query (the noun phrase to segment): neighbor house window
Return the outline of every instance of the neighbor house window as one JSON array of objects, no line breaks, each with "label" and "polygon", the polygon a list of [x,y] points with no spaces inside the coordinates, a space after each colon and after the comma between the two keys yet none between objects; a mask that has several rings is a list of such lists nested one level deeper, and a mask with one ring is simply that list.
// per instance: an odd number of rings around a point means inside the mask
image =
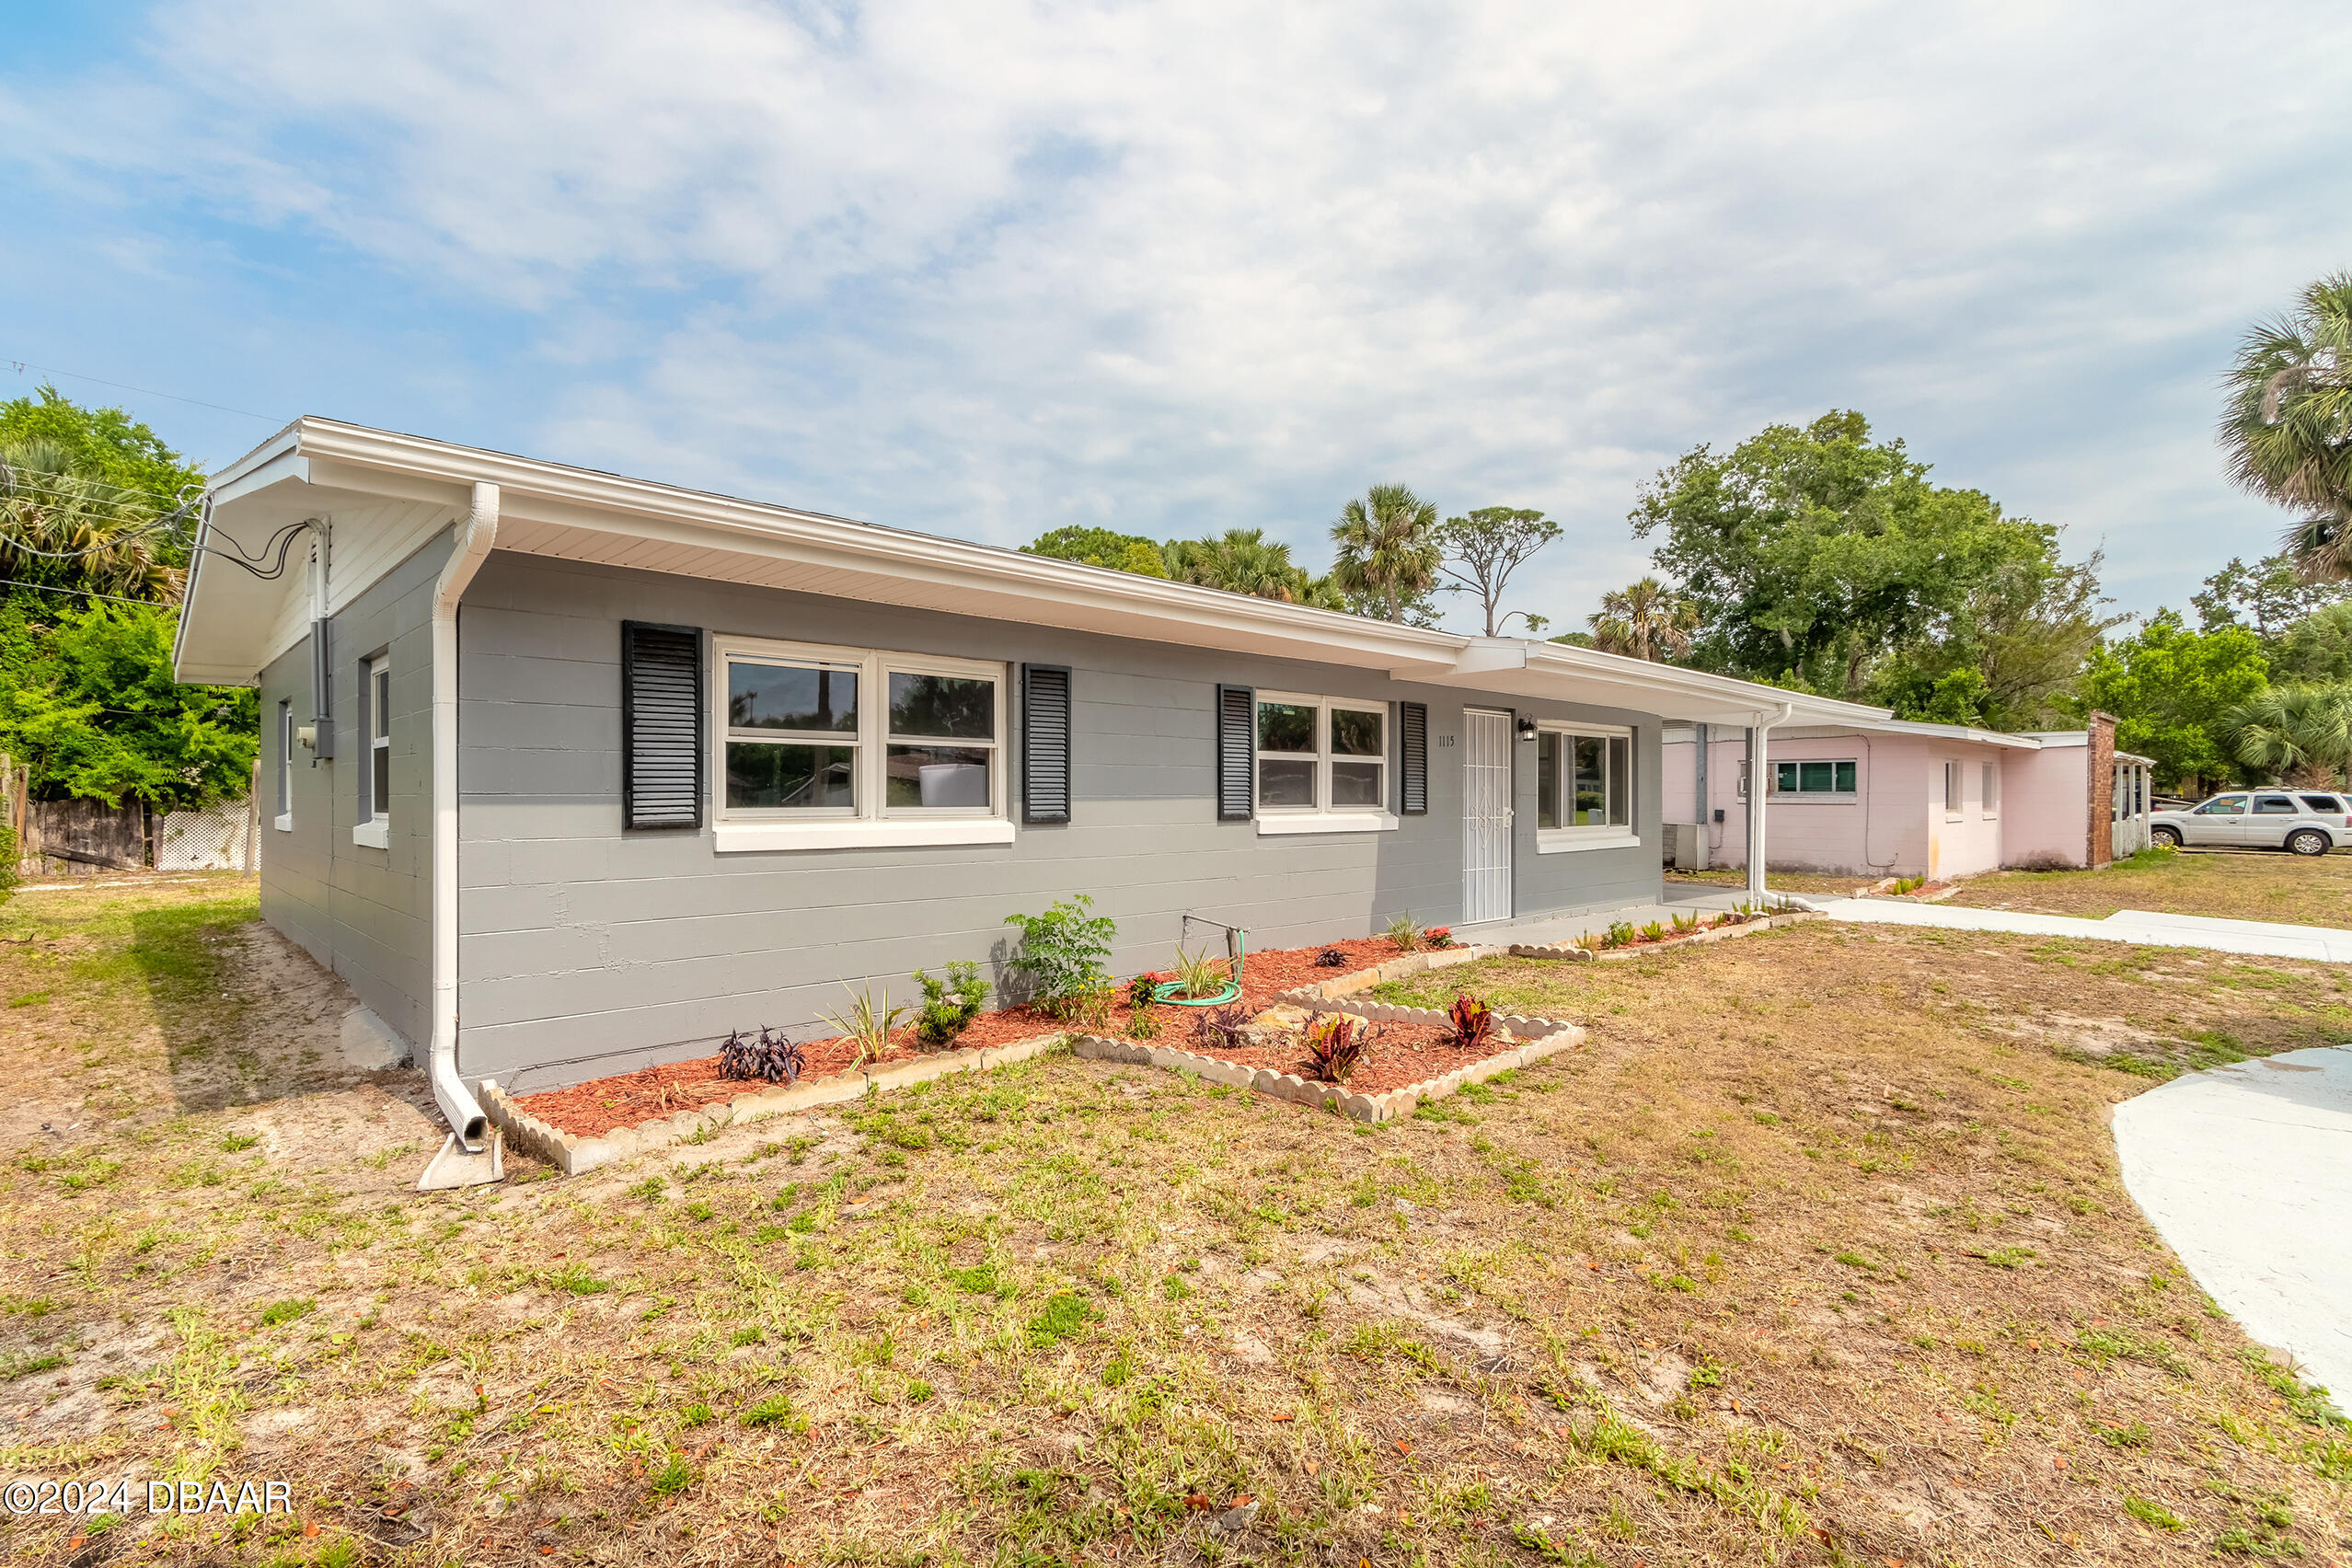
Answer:
[{"label": "neighbor house window", "polygon": [[1980,765],[1980,795],[1982,813],[1989,817],[1997,813],[1999,808],[2000,773],[1999,764],[1989,762]]},{"label": "neighbor house window", "polygon": [[1853,795],[1856,791],[1857,763],[1852,760],[1804,761],[1781,761],[1775,764],[1775,793],[1786,795]]},{"label": "neighbor house window", "polygon": [[1539,848],[1574,847],[1579,840],[1622,839],[1631,835],[1632,776],[1632,738],[1631,731],[1602,727],[1541,725],[1536,737]]},{"label": "neighbor house window", "polygon": [[1943,806],[1948,816],[1957,816],[1961,809],[1961,765],[1956,761],[1945,761],[1943,766]]},{"label": "neighbor house window", "polygon": [[1384,703],[1260,691],[1256,699],[1258,807],[1262,816],[1312,813],[1377,815],[1387,811],[1388,709]]},{"label": "neighbor house window", "polygon": [[276,734],[278,752],[275,828],[283,831],[291,830],[293,824],[294,753],[296,747],[292,699],[283,699],[277,704]]},{"label": "neighbor house window", "polygon": [[[721,819],[738,822],[812,824],[1005,819],[1002,750],[1005,723],[1005,665],[919,655],[722,638],[714,640],[721,669],[716,686]],[[991,841],[1008,835],[930,837],[907,842]]]},{"label": "neighbor house window", "polygon": [[388,847],[391,746],[391,674],[388,658],[380,655],[362,662],[360,672],[362,686],[362,712],[365,718],[367,749],[361,776],[361,796],[352,837],[354,844],[379,848]]}]

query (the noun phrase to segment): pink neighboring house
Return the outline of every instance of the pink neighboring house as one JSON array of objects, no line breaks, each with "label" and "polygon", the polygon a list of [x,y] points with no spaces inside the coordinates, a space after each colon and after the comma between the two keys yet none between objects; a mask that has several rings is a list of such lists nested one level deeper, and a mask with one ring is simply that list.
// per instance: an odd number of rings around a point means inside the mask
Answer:
[{"label": "pink neighboring house", "polygon": [[[2096,714],[2089,730],[2012,734],[1965,727],[1886,720],[1838,726],[1772,729],[1766,739],[1770,790],[1769,869],[1852,876],[1920,876],[1939,880],[2003,868],[2052,869],[2102,864],[2148,845],[2150,760],[2114,750],[2112,719]],[[1666,835],[1685,870],[1747,864],[1747,741],[1743,731],[1712,727],[1707,733],[1702,801],[1698,730],[1687,726],[1662,733],[1662,822],[1696,825]]]}]

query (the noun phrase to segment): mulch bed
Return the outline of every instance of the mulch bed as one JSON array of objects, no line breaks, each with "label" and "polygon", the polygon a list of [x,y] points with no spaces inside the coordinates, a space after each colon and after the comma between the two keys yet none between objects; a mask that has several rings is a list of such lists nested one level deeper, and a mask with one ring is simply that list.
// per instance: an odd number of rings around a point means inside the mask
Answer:
[{"label": "mulch bed", "polygon": [[[716,1055],[640,1069],[561,1089],[515,1096],[518,1108],[573,1136],[594,1136],[656,1117],[714,1107],[764,1084],[721,1078]],[[1366,970],[1401,955],[1394,942],[1381,937],[1343,940],[1313,947],[1248,953],[1244,961],[1243,1001],[1254,1013],[1276,1003],[1284,991]],[[1379,1024],[1370,1055],[1346,1086],[1360,1092],[1378,1093],[1425,1079],[1482,1058],[1441,1044],[1444,1032],[1433,1025]],[[1210,1049],[1196,1037],[1197,1009],[1164,1006],[1158,1009],[1162,1028],[1159,1043],[1244,1066],[1313,1077],[1311,1067],[1294,1052],[1254,1047]],[[952,1050],[999,1046],[1073,1028],[1024,1005],[984,1012],[955,1039]],[[814,1081],[855,1069],[856,1049],[845,1037],[806,1042],[803,1081]],[[885,1066],[926,1055],[910,1026],[894,1032],[890,1049],[870,1062]],[[1130,1010],[1116,1005],[1094,1032],[1125,1039]],[[1347,961],[1340,966],[1318,965],[1319,954],[1336,949]]]}]

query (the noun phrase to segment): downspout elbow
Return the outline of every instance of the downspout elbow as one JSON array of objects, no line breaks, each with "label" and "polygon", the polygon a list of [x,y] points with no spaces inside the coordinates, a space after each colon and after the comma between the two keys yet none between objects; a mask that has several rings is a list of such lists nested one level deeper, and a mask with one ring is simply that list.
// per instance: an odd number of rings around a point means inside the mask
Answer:
[{"label": "downspout elbow", "polygon": [[493,547],[499,524],[500,491],[496,484],[474,483],[468,514],[457,529],[455,547],[437,581],[432,612],[432,986],[429,1078],[435,1101],[463,1151],[479,1153],[488,1142],[488,1119],[458,1069],[458,928],[457,607],[462,595]]}]

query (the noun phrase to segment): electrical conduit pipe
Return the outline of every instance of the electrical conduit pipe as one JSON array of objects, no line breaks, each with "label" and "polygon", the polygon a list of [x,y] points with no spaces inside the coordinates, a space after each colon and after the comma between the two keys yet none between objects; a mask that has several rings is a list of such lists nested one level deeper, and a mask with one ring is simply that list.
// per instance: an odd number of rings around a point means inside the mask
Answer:
[{"label": "electrical conduit pipe", "polygon": [[457,1070],[458,987],[458,646],[456,616],[459,600],[494,545],[499,517],[500,491],[496,484],[474,483],[469,514],[457,528],[455,547],[438,577],[432,612],[432,984],[429,1078],[434,1098],[461,1149],[479,1154],[487,1145],[487,1116]]}]

